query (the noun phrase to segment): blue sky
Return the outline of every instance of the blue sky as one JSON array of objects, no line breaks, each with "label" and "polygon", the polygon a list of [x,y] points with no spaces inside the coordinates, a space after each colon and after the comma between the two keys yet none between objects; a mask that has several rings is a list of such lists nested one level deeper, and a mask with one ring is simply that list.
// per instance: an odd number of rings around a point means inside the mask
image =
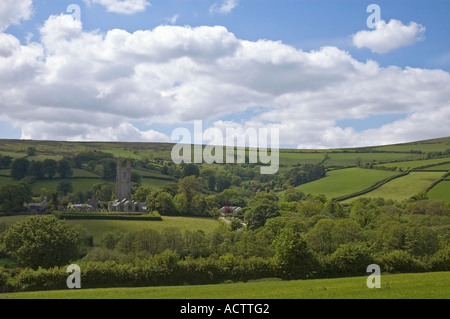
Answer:
[{"label": "blue sky", "polygon": [[[448,123],[441,119],[446,117],[450,103],[446,93],[450,68],[450,1],[371,1],[225,0],[148,0],[145,8],[132,13],[111,12],[111,4],[116,0],[32,0],[32,14],[18,21],[4,22],[3,34],[10,35],[19,40],[22,48],[29,47],[33,43],[42,48],[42,52],[36,53],[36,60],[42,65],[36,66],[36,86],[28,89],[29,75],[17,75],[24,83],[9,81],[19,93],[22,87],[27,98],[17,107],[36,110],[37,117],[25,119],[11,108],[11,94],[0,95],[0,138],[73,139],[138,140],[166,140],[175,126],[189,125],[196,116],[209,126],[240,125],[245,128],[251,125],[279,125],[287,147],[322,147],[353,146],[382,143],[404,142],[450,135]],[[82,27],[81,34],[86,38],[98,33],[102,37],[96,46],[90,47],[93,42],[86,42],[86,48],[92,49],[106,43],[107,34],[112,34],[110,30],[124,30],[130,39],[140,30],[149,32],[163,25],[168,35],[177,26],[194,30],[189,39],[197,37],[202,26],[212,27],[201,39],[206,43],[218,34],[231,41],[251,44],[258,48],[261,40],[269,40],[260,55],[271,55],[264,63],[252,56],[246,65],[252,65],[251,71],[267,77],[262,85],[268,92],[284,81],[277,81],[278,75],[294,79],[297,73],[288,69],[293,60],[307,64],[297,65],[302,71],[324,55],[338,65],[332,69],[318,65],[304,74],[299,71],[298,78],[310,73],[319,76],[312,90],[307,79],[290,91],[280,88],[268,97],[260,86],[255,90],[254,83],[230,87],[248,72],[238,75],[234,69],[224,82],[218,75],[216,85],[231,90],[220,95],[211,88],[211,96],[196,95],[197,106],[186,106],[192,111],[189,116],[183,109],[182,98],[205,87],[196,79],[204,73],[193,73],[189,80],[179,81],[180,75],[173,75],[174,88],[152,87],[153,93],[165,97],[168,91],[176,97],[177,103],[171,104],[165,100],[144,110],[138,106],[130,105],[131,115],[121,121],[114,111],[105,112],[106,123],[96,133],[92,123],[68,123],[71,129],[57,128],[51,123],[63,121],[47,114],[55,105],[71,112],[78,110],[72,105],[65,105],[65,99],[55,93],[53,100],[33,104],[33,91],[63,92],[59,85],[49,84],[43,89],[41,75],[61,75],[63,69],[55,70],[51,58],[61,57],[70,61],[65,52],[73,53],[72,59],[78,60],[79,56],[74,50],[75,38],[68,39],[66,50],[53,49],[48,33],[63,27],[63,21],[52,21],[49,17],[63,15],[70,4],[80,5]],[[379,37],[358,47],[354,35],[362,31],[372,31],[366,24],[368,4],[377,3],[381,9],[381,19],[387,23],[392,19],[399,21],[398,31],[412,23],[424,29],[415,29],[411,43],[388,49],[385,53],[372,52],[380,46]],[[137,60],[130,62],[137,76],[137,65],[153,76],[160,76],[159,68],[164,64],[152,61],[145,64]],[[104,93],[103,83],[93,81],[93,85],[101,94],[80,98],[79,104],[95,105]],[[195,62],[192,70],[209,67],[186,50],[175,65],[187,57]],[[115,84],[108,88],[108,93],[129,101],[128,97],[115,90],[119,84]],[[339,106],[334,120],[329,116],[319,117],[318,113],[330,114],[333,101]],[[214,62],[214,67],[205,71],[228,73],[229,69]],[[393,95],[391,100],[368,97],[373,90],[378,95]],[[344,71],[356,64],[362,64],[354,74],[348,75]],[[129,76],[129,82],[117,79],[121,85],[130,86],[138,80]],[[287,114],[297,111],[306,115],[290,120]],[[370,78],[371,66],[372,60],[377,66],[373,82]],[[274,79],[264,69],[268,63],[274,71]],[[291,133],[297,122],[302,131],[298,135]],[[122,134],[113,135],[114,126],[121,127]],[[152,98],[137,94],[133,101]],[[323,47],[334,47],[337,51],[321,51]],[[425,97],[434,103],[418,103]],[[229,1],[229,10],[219,11]],[[417,123],[423,123],[424,127],[411,129]],[[226,27],[226,34],[219,30],[215,26]],[[282,51],[283,61],[279,63],[277,56]],[[392,81],[391,87],[381,88],[388,81]],[[79,92],[79,83],[73,83],[75,91]],[[228,56],[232,64],[231,57],[236,57],[238,50]],[[341,64],[344,73],[336,74]],[[164,116],[157,112],[168,109]],[[362,92],[354,92],[360,84]],[[217,112],[208,112],[217,105]],[[143,84],[147,78],[138,77]],[[318,122],[321,129],[313,129]],[[182,72],[191,74],[191,68]],[[94,64],[85,68],[96,69]],[[416,88],[427,87],[423,92]],[[192,48],[186,42],[184,48]],[[429,115],[424,114],[429,106]],[[303,58],[312,60],[304,63]],[[233,96],[228,102],[226,96]],[[20,72],[13,68],[10,72]]]}]

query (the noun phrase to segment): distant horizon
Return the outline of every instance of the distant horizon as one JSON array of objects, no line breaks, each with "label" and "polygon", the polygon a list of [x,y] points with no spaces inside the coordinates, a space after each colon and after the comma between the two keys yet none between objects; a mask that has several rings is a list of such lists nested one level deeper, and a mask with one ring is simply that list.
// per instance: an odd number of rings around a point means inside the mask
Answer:
[{"label": "distant horizon", "polygon": [[[279,150],[287,150],[300,151],[304,150],[313,151],[320,151],[341,150],[354,149],[373,148],[386,146],[405,145],[419,143],[426,144],[426,142],[430,141],[443,139],[450,138],[450,136],[445,136],[441,137],[422,140],[418,140],[406,142],[391,144],[370,145],[364,146],[355,147],[333,148],[302,149],[285,147],[281,144]],[[174,145],[178,143],[175,142],[151,142],[139,141],[135,142],[131,141],[104,141],[100,140],[94,141],[80,141],[58,140],[49,140],[27,139],[16,139],[0,138],[0,141],[12,141],[35,142],[52,142],[75,143],[112,143],[110,144],[119,143],[142,144],[159,144]],[[240,146],[235,146],[236,149],[243,148]],[[184,144],[194,146],[199,144]],[[202,146],[206,146],[209,144],[202,144]],[[245,148],[249,148],[247,145]],[[267,148],[270,150],[270,147]],[[180,144],[184,143],[179,143]]]}]

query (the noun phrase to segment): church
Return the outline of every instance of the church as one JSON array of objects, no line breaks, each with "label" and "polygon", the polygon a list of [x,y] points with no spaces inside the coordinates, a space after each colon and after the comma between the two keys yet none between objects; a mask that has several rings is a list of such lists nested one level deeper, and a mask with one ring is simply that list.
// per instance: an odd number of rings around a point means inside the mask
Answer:
[{"label": "church", "polygon": [[127,161],[125,166],[123,166],[122,160],[119,158],[117,162],[116,187],[115,191],[116,199],[114,202],[109,202],[108,207],[109,212],[123,212],[127,213],[132,212],[146,212],[146,202],[136,202],[131,199],[131,161],[129,160]]}]

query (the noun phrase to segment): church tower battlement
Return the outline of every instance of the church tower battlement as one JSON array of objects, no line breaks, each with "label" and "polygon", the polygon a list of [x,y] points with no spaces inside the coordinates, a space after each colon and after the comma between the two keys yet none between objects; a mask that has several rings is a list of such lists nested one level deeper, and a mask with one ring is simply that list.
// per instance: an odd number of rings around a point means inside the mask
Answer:
[{"label": "church tower battlement", "polygon": [[124,199],[131,200],[131,163],[128,158],[126,165],[123,167],[121,158],[119,158],[117,162],[116,186],[116,199],[120,201]]}]

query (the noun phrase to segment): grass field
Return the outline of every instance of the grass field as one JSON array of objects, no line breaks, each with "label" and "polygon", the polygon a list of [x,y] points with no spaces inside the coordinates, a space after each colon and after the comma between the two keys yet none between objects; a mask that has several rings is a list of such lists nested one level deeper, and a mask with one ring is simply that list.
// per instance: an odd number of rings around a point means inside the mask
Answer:
[{"label": "grass field", "polygon": [[347,153],[329,153],[329,159],[325,161],[324,165],[327,167],[332,167],[337,166],[341,167],[356,166],[358,161],[360,160],[362,164],[369,163],[374,163],[398,161],[405,161],[418,159],[424,156],[420,154],[390,153]]},{"label": "grass field", "polygon": [[[79,191],[85,191],[90,189],[94,184],[109,182],[99,178],[71,178],[70,181],[72,182],[73,190],[74,194]],[[57,191],[57,187],[61,179],[53,179],[51,180],[41,180],[37,181],[31,185],[33,194],[37,195],[40,194],[42,188],[46,188],[47,190],[52,192]]]},{"label": "grass field", "polygon": [[426,170],[437,170],[446,171],[450,171],[450,163],[446,163],[448,164],[444,164],[430,167],[425,169]]},{"label": "grass field", "polygon": [[[443,172],[412,172],[407,175],[393,180],[381,186],[373,191],[361,196],[362,197],[371,197],[375,198],[380,197],[387,199],[399,200],[400,201],[411,197],[421,192],[426,190],[431,184],[443,176]],[[349,199],[354,200],[359,197]]]},{"label": "grass field", "polygon": [[412,169],[420,167],[434,164],[438,164],[449,161],[449,159],[447,158],[439,158],[435,159],[423,160],[409,161],[397,162],[382,164],[378,166],[391,167],[396,167],[401,168],[404,170]]},{"label": "grass field", "polygon": [[[216,229],[220,224],[217,219],[209,218],[179,217],[174,217],[164,216],[162,221],[129,221],[101,220],[69,220],[65,221],[70,225],[75,226],[81,226],[86,229],[86,231],[94,237],[94,245],[98,244],[103,234],[108,231],[129,232],[135,232],[144,229],[152,229],[159,230],[170,227],[177,228],[183,231],[188,230],[194,231],[199,230],[209,233]],[[25,219],[28,216],[8,216],[4,217],[0,217],[0,224],[4,223],[9,226],[20,221]]]},{"label": "grass field", "polygon": [[381,151],[385,151],[390,152],[392,151],[397,152],[401,152],[420,151],[424,153],[429,152],[441,152],[447,150],[445,149],[450,149],[450,138],[443,138],[433,141],[427,141],[416,143],[401,144],[391,145],[377,147],[374,149]]},{"label": "grass field", "polygon": [[427,193],[428,198],[432,200],[437,200],[450,201],[450,181],[443,181],[439,183],[434,187]]},{"label": "grass field", "polygon": [[271,280],[264,280],[255,282],[197,286],[152,287],[150,288],[115,288],[109,289],[73,290],[38,292],[14,293],[0,294],[0,299],[450,299],[450,293],[450,272],[437,272],[433,273],[381,275],[381,289],[369,289],[366,285],[367,277],[289,281]]},{"label": "grass field", "polygon": [[350,168],[346,169],[341,169],[328,172],[328,176],[322,179],[296,187],[296,189],[300,190],[306,194],[322,194],[329,198],[335,198],[341,196],[348,195],[367,188],[374,184],[376,182],[397,174],[396,172],[358,168]]}]

